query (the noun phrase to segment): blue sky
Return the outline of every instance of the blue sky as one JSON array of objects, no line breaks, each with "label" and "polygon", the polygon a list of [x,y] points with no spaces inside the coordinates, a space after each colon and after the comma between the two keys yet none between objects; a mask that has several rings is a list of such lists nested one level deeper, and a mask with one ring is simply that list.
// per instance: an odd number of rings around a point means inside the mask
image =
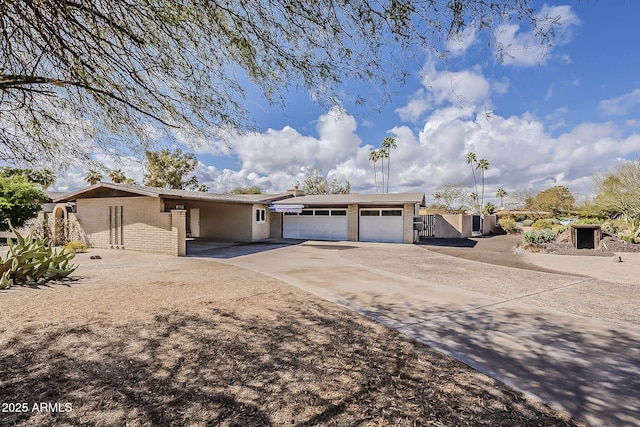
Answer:
[{"label": "blue sky", "polygon": [[[201,164],[196,172],[197,178],[214,192],[224,192],[236,186],[258,185],[264,192],[280,192],[300,181],[309,167],[320,167],[330,177],[350,180],[354,192],[375,193],[373,170],[367,154],[389,135],[396,137],[398,148],[392,152],[390,192],[423,191],[432,202],[431,193],[441,184],[459,184],[472,188],[471,171],[465,161],[466,153],[472,151],[492,164],[486,175],[485,200],[494,201],[497,188],[505,188],[510,194],[543,190],[553,185],[567,185],[579,198],[591,195],[591,176],[611,169],[617,162],[640,157],[640,61],[639,49],[640,29],[635,21],[640,14],[640,2],[620,0],[534,3],[537,8],[559,18],[560,24],[552,48],[542,51],[524,24],[501,27],[497,36],[509,49],[509,55],[499,62],[494,50],[472,31],[450,47],[452,54],[447,65],[426,54],[419,63],[407,64],[412,75],[404,86],[391,87],[395,94],[391,102],[377,112],[379,98],[373,97],[370,105],[356,106],[345,97],[341,106],[332,109],[320,108],[305,91],[290,91],[284,111],[257,98],[250,100],[250,108],[260,131],[232,138],[229,147],[214,141],[203,147],[190,147],[188,140],[182,148],[196,153]],[[84,170],[76,167],[58,179],[57,190],[72,190],[83,186]],[[123,159],[117,166],[141,183],[142,179],[140,164],[134,159]],[[353,83],[347,82],[344,89],[350,91]]]}]

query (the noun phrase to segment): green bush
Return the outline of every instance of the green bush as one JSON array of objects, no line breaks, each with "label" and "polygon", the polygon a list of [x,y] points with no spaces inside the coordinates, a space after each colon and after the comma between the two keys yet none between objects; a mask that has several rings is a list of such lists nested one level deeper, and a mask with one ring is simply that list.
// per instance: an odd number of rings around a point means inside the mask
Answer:
[{"label": "green bush", "polygon": [[538,230],[549,229],[553,228],[554,225],[559,224],[560,224],[560,221],[556,219],[552,218],[546,218],[544,219],[539,219],[533,223],[533,228]]},{"label": "green bush", "polygon": [[5,260],[0,255],[0,289],[7,288],[15,284],[34,283],[66,277],[75,270],[77,266],[70,265],[69,261],[75,256],[75,252],[66,253],[64,249],[59,252],[49,246],[40,238],[34,239],[31,234],[25,237],[21,235],[9,224],[10,228],[15,235],[16,242],[8,238],[9,251]]},{"label": "green bush", "polygon": [[524,234],[524,241],[530,244],[539,245],[550,242],[555,238],[557,234],[553,229],[547,228],[548,229],[529,231]]},{"label": "green bush", "polygon": [[525,219],[527,220],[522,221],[522,225],[528,227],[533,225],[534,223],[534,221],[530,219]]},{"label": "green bush", "polygon": [[517,227],[515,220],[514,220],[510,218],[502,218],[498,220],[498,224],[499,226],[505,233],[510,234],[514,234],[516,233],[518,228]]}]

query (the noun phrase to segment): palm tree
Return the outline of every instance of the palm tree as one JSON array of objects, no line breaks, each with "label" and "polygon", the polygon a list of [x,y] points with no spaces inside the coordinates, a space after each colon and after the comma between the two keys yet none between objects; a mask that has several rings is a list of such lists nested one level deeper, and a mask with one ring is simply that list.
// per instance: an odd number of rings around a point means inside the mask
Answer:
[{"label": "palm tree", "polygon": [[497,191],[496,196],[500,198],[500,208],[498,209],[503,209],[503,196],[504,198],[507,194],[507,193],[503,188],[499,188]]},{"label": "palm tree", "polygon": [[57,178],[55,174],[51,169],[47,168],[32,171],[29,175],[29,178],[34,182],[39,184],[45,192],[49,187],[50,187],[56,182]]},{"label": "palm tree", "polygon": [[113,183],[121,183],[125,182],[127,178],[126,177],[121,169],[117,169],[110,172],[109,177]]},{"label": "palm tree", "polygon": [[385,187],[384,163],[384,158],[388,158],[388,154],[384,148],[381,148],[377,150],[378,154],[379,159],[380,158],[381,162],[381,166],[382,186],[382,193],[384,193]]},{"label": "palm tree", "polygon": [[85,181],[91,185],[97,184],[99,182],[103,179],[103,175],[99,172],[93,169],[89,169],[86,174],[84,178]]},{"label": "palm tree", "polygon": [[394,137],[388,136],[383,140],[382,145],[382,149],[384,149],[386,153],[387,161],[387,182],[386,193],[390,192],[389,191],[390,171],[390,150],[397,148],[397,144]]},{"label": "palm tree", "polygon": [[376,190],[376,194],[378,194],[377,176],[376,165],[376,164],[381,158],[379,153],[378,150],[372,150],[369,154],[369,162],[370,160],[373,164],[374,176],[374,181]]},{"label": "palm tree", "polygon": [[[475,194],[477,195],[478,191],[477,185],[477,181],[475,173],[477,162],[476,154],[473,152],[469,152],[467,155],[466,159],[466,163],[470,165],[474,182]],[[478,209],[477,208],[477,197],[476,198],[476,202],[473,207],[474,210]]]},{"label": "palm tree", "polygon": [[484,200],[485,178],[485,171],[490,167],[490,163],[485,159],[480,159],[477,163],[477,168],[481,170],[482,194],[481,192],[481,206],[484,207]]}]

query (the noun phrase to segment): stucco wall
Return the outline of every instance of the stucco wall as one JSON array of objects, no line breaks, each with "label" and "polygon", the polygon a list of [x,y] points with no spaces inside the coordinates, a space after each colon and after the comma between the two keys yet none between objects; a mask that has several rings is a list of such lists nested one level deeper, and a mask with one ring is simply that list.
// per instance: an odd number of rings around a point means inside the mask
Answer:
[{"label": "stucco wall", "polygon": [[460,214],[441,214],[435,215],[435,237],[440,238],[466,238],[472,236],[472,218],[470,215]]},{"label": "stucco wall", "polygon": [[[75,216],[90,246],[102,248],[119,247],[128,249],[176,254],[175,236],[172,242],[172,224],[170,212],[161,212],[162,204],[160,199],[149,197],[127,197],[125,198],[112,198],[78,199],[77,204],[77,212]],[[122,222],[121,229],[118,227],[110,229],[110,206],[122,208]]]}]

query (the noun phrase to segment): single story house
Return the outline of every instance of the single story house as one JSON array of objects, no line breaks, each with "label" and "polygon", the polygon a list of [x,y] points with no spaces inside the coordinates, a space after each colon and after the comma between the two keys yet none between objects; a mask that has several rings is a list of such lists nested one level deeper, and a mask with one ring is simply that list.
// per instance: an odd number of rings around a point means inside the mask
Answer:
[{"label": "single story house", "polygon": [[425,200],[424,193],[319,195],[305,196],[296,187],[284,194],[261,194],[233,195],[149,187],[101,182],[81,190],[63,195],[55,199],[56,206],[68,206],[68,202],[76,202],[73,211],[54,208],[54,212],[65,212],[61,233],[72,239],[80,240],[93,247],[110,248],[122,248],[182,255],[186,255],[186,242],[188,238],[238,242],[249,242],[275,238],[366,241],[412,243],[418,239],[414,226],[414,220]]},{"label": "single story house", "polygon": [[290,197],[286,194],[272,195],[259,194],[243,195],[231,195],[100,182],[87,188],[54,199],[56,203],[76,201],[75,213],[69,215],[68,226],[79,230],[73,238],[86,242],[91,247],[120,248],[167,253],[177,255],[186,255],[186,237],[201,238],[224,241],[256,241],[271,238],[268,218],[269,204],[280,199]]}]

